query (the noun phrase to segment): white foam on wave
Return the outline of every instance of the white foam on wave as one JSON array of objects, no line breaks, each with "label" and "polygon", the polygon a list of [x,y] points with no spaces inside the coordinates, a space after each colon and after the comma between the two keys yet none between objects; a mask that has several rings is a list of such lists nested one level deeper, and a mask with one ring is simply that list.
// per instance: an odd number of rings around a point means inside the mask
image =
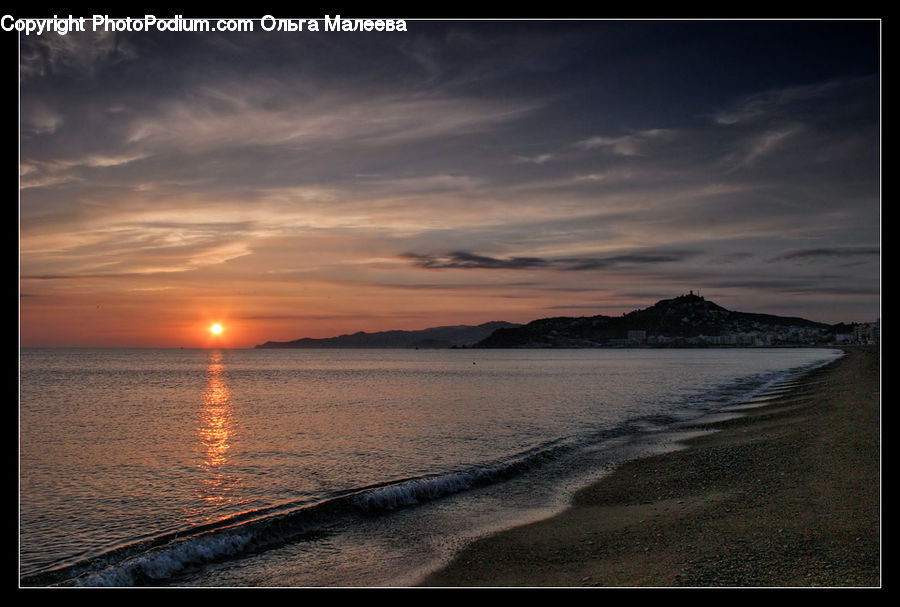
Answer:
[{"label": "white foam on wave", "polygon": [[430,478],[418,479],[367,491],[357,496],[353,502],[364,511],[382,509],[392,510],[398,508],[412,505],[469,489],[479,479],[477,474],[463,472]]},{"label": "white foam on wave", "polygon": [[190,564],[197,564],[235,555],[245,550],[253,536],[248,532],[213,532],[203,536],[173,541],[168,545],[151,550],[144,554],[130,558],[118,564],[97,572],[81,576],[74,581],[74,586],[133,586],[152,581],[159,581],[168,579]]},{"label": "white foam on wave", "polygon": [[572,441],[559,439],[545,444],[500,461],[466,470],[406,480],[380,487],[364,490],[353,498],[354,505],[364,511],[389,510],[414,505],[471,489],[476,486],[493,482],[538,463],[571,446]]}]

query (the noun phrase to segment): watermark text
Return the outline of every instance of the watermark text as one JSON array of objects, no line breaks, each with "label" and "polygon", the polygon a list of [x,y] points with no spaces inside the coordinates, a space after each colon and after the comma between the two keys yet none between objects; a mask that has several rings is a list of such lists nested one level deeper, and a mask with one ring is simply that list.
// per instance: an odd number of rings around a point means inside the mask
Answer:
[{"label": "watermark text", "polygon": [[267,32],[407,32],[407,25],[404,19],[343,18],[339,15],[332,16],[328,15],[321,19],[287,18],[277,18],[269,14],[258,19],[240,18],[206,19],[185,17],[180,14],[170,18],[159,18],[153,15],[145,15],[141,17],[110,17],[106,15],[95,15],[91,17],[59,16],[44,18],[17,18],[8,14],[0,17],[0,29],[7,32],[16,31],[29,36],[40,36],[52,33],[64,36],[72,32],[201,32],[252,32],[258,29]]}]

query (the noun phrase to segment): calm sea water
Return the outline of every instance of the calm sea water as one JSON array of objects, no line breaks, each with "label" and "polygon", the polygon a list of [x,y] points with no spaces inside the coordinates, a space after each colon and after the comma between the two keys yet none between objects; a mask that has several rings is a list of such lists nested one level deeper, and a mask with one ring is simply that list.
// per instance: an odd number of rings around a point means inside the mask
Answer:
[{"label": "calm sea water", "polygon": [[775,388],[801,372],[835,359],[841,352],[825,349],[595,350],[212,350],[22,349],[20,359],[20,569],[23,585],[378,586],[411,584],[477,535],[548,515],[562,508],[572,490],[603,473],[620,460],[671,446],[686,422]]}]

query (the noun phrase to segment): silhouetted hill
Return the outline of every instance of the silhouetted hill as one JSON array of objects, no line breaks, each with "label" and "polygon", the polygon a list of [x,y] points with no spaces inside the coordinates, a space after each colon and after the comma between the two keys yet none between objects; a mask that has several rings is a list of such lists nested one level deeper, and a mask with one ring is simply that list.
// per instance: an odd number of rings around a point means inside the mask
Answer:
[{"label": "silhouetted hill", "polygon": [[255,347],[258,348],[443,348],[471,346],[487,337],[500,328],[512,328],[520,325],[499,321],[494,321],[475,326],[462,325],[437,327],[414,331],[396,330],[372,333],[360,332],[328,338],[305,338],[283,342],[270,341]]},{"label": "silhouetted hill", "polygon": [[834,331],[830,325],[799,318],[731,311],[692,293],[674,298],[660,301],[650,307],[625,314],[620,317],[598,316],[574,318],[564,317],[542,319],[517,327],[499,329],[476,345],[481,348],[564,347],[599,347],[644,345],[667,346],[742,345],[771,345],[824,343],[834,338]]}]

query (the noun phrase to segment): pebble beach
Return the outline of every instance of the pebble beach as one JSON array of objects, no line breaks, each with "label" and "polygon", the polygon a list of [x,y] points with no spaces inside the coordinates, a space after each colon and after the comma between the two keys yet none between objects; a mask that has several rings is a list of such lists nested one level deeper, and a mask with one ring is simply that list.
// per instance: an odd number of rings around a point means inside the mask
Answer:
[{"label": "pebble beach", "polygon": [[709,432],[685,442],[683,449],[625,463],[608,476],[575,494],[570,508],[555,517],[485,537],[472,544],[445,567],[426,578],[421,585],[432,587],[875,587],[881,586],[880,458],[880,354],[878,346],[846,347],[847,356],[807,374],[790,390],[763,406],[742,409],[739,417],[703,426]]}]

